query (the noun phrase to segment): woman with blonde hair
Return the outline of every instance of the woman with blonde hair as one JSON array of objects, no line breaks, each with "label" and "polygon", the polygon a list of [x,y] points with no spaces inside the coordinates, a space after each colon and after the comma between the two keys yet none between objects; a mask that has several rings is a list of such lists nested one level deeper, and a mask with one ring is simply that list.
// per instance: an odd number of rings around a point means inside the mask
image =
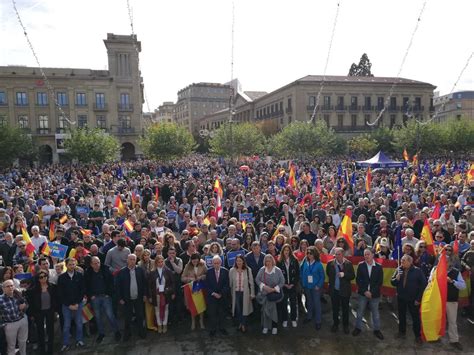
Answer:
[{"label": "woman with blonde hair", "polygon": [[[188,263],[185,267],[181,276],[181,281],[185,284],[191,282],[198,281],[202,281],[206,279],[207,268],[204,261],[199,257],[201,256],[197,253],[192,254]],[[205,329],[204,322],[204,313],[199,314],[200,320],[200,325],[201,329]],[[192,322],[191,326],[191,330],[194,330],[196,327],[195,317],[191,317]],[[189,310],[189,305],[186,304],[186,306]]]}]

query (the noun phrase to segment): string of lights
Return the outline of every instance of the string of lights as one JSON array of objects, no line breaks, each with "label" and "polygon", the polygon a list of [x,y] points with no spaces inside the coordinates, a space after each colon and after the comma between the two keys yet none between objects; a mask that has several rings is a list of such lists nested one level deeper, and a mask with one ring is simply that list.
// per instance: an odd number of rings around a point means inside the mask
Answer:
[{"label": "string of lights", "polygon": [[337,8],[333,24],[332,31],[327,54],[325,65],[323,73],[323,78],[321,82],[319,90],[317,95],[314,109],[311,117],[309,123],[312,123],[316,115],[319,104],[322,91],[324,87],[326,74],[329,61],[335,32],[338,19],[339,12],[340,6],[340,2],[337,3]]},{"label": "string of lights", "polygon": [[[474,55],[474,51],[473,50],[468,58],[464,66],[458,76],[450,92],[448,93],[452,94],[468,66],[471,60]],[[435,119],[436,119],[439,114],[443,109],[444,111],[445,103],[442,103],[431,118],[429,120],[425,121],[416,120],[418,124],[425,125],[431,122]]]},{"label": "string of lights", "polygon": [[[133,16],[132,9],[130,5],[130,1],[126,0],[126,3],[127,9],[130,25],[131,33],[132,35],[134,48],[136,52],[137,56],[137,60],[139,73],[138,72],[139,80],[140,82],[141,72],[141,66],[139,58],[140,56],[140,51],[137,44],[137,38],[135,34]],[[150,108],[145,88],[145,85],[143,85],[143,93],[147,107],[147,111],[151,113]]]},{"label": "string of lights", "polygon": [[377,123],[383,115],[387,108],[394,91],[397,85],[400,80],[400,76],[409,53],[412,46],[415,35],[417,33],[422,16],[426,6],[427,1],[425,0],[419,13],[415,27],[411,35],[410,40],[404,55],[401,62],[398,72],[396,76],[396,80],[392,84],[389,93],[384,103],[384,106],[374,121],[371,123],[367,121],[366,124],[369,126],[373,126],[377,124]]},{"label": "string of lights", "polygon": [[40,63],[39,58],[28,35],[27,30],[22,20],[15,0],[12,0],[12,4],[18,21],[22,29],[28,45],[40,71],[40,73],[46,86],[48,90],[49,95],[55,104],[61,116],[70,124],[74,125],[76,122],[70,120],[67,114],[63,110],[61,105],[58,101],[55,94],[54,89],[49,80],[43,68]]}]

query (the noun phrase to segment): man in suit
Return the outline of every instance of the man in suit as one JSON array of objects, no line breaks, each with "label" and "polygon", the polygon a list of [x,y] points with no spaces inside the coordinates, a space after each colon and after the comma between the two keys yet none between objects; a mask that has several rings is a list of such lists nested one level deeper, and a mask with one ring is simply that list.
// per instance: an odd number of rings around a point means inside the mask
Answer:
[{"label": "man in suit", "polygon": [[144,271],[142,268],[136,267],[136,255],[130,253],[127,258],[127,266],[121,269],[117,275],[116,282],[116,290],[120,304],[124,307],[125,319],[125,326],[123,339],[126,341],[131,337],[131,331],[130,327],[132,322],[133,314],[135,314],[136,325],[138,328],[139,335],[142,339],[146,337],[146,330],[144,326],[144,303],[147,298],[147,285]]},{"label": "man in suit", "polygon": [[209,269],[206,276],[207,290],[207,306],[210,323],[210,336],[214,337],[218,328],[223,335],[228,334],[224,327],[225,303],[225,298],[229,290],[229,281],[228,270],[220,266],[222,262],[220,256],[216,255],[212,260],[213,268]]},{"label": "man in suit", "polygon": [[357,336],[361,333],[362,325],[362,321],[367,305],[369,305],[371,311],[374,334],[378,339],[383,340],[383,335],[380,330],[380,317],[379,312],[380,292],[383,282],[383,270],[382,266],[374,261],[374,255],[371,249],[368,248],[364,250],[364,257],[365,261],[359,263],[356,276],[356,281],[359,295],[356,325],[352,333],[353,336]]},{"label": "man in suit", "polygon": [[333,316],[333,324],[331,330],[333,333],[337,332],[339,324],[339,311],[342,307],[342,317],[344,333],[349,335],[349,302],[351,294],[351,281],[355,278],[355,274],[353,266],[351,262],[344,258],[344,249],[339,247],[335,249],[335,259],[331,260],[327,265],[326,272],[329,279],[329,293],[331,297]]}]

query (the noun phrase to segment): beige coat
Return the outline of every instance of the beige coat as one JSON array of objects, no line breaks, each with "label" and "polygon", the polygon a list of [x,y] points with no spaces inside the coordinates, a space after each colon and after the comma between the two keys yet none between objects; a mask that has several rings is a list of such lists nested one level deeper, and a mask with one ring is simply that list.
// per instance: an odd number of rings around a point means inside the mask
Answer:
[{"label": "beige coat", "polygon": [[[242,274],[243,296],[243,315],[247,316],[253,312],[252,297],[255,297],[254,282],[252,272],[247,266],[247,270],[244,270]],[[232,310],[233,316],[235,313],[235,293],[237,289],[238,285],[238,272],[235,267],[231,267],[229,274],[229,282],[231,290],[232,300]],[[248,288],[250,284],[250,289]]]},{"label": "beige coat", "polygon": [[200,260],[197,269],[197,273],[195,276],[194,267],[191,263],[188,263],[185,267],[181,276],[181,281],[184,283],[188,283],[192,281],[199,280],[205,280],[207,271],[207,269],[204,261]]}]

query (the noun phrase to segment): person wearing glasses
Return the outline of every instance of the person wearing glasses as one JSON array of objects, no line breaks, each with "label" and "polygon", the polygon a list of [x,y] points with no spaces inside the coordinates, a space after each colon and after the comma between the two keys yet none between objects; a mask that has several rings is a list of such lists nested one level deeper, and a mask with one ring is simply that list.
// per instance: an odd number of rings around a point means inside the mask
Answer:
[{"label": "person wearing glasses", "polygon": [[313,320],[316,330],[321,329],[321,294],[322,294],[325,276],[323,267],[320,261],[320,252],[313,246],[309,246],[306,252],[306,256],[301,265],[301,283],[304,291],[307,304],[308,313],[304,321],[305,324]]},{"label": "person wearing glasses", "polygon": [[[56,289],[55,285],[51,284],[49,280],[49,272],[42,269],[39,272],[32,289],[28,290],[27,296],[30,307],[29,311],[35,322],[38,336],[38,342],[40,354],[53,354],[54,334],[54,315],[58,310],[58,302]],[[45,326],[46,328],[47,343],[45,345]]]},{"label": "person wearing glasses", "polygon": [[429,277],[435,261],[435,257],[429,253],[428,253],[427,249],[426,242],[422,240],[419,240],[415,247],[416,260],[414,264],[422,270],[426,278]]}]

